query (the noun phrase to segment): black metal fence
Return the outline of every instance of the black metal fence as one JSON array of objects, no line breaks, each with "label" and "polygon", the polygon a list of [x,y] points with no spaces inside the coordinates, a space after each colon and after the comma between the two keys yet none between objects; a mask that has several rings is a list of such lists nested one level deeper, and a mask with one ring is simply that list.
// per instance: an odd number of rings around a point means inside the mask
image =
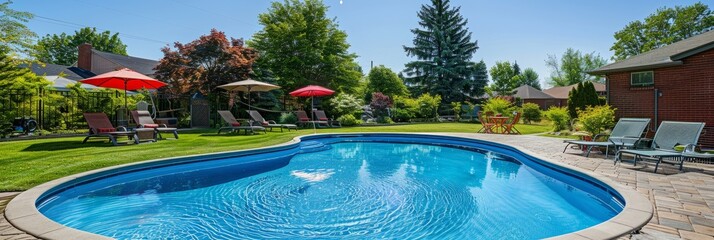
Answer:
[{"label": "black metal fence", "polygon": [[33,118],[38,124],[38,128],[44,132],[59,132],[63,130],[74,130],[86,128],[86,123],[81,115],[85,112],[106,112],[111,119],[115,119],[115,113],[113,103],[112,93],[106,92],[89,92],[80,96],[73,94],[69,91],[64,91],[41,89],[31,91],[26,91],[10,90],[6,96],[0,97],[0,105],[2,105],[2,115],[11,119],[24,117],[27,118]]}]

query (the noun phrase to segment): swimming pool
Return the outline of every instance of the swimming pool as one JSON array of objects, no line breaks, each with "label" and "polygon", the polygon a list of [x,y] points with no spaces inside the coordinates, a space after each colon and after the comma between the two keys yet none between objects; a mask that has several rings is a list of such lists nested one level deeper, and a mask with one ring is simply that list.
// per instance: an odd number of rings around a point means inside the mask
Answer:
[{"label": "swimming pool", "polygon": [[186,238],[206,239],[211,238],[370,238],[411,239],[415,238],[452,239],[532,239],[550,237],[581,231],[603,225],[626,210],[627,197],[596,178],[538,159],[514,148],[489,142],[444,136],[412,134],[345,134],[302,137],[302,141],[273,148],[157,161],[88,174],[46,189],[35,201],[35,206],[42,215],[69,228],[121,239]]}]

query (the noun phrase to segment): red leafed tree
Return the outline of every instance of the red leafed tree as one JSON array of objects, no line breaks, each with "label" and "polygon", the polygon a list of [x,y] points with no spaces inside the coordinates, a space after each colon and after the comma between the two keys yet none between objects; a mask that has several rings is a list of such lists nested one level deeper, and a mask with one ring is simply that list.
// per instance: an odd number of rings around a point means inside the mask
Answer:
[{"label": "red leafed tree", "polygon": [[244,46],[243,39],[227,39],[225,33],[212,28],[210,34],[202,36],[188,44],[174,43],[174,49],[167,46],[161,49],[164,55],[155,69],[157,78],[169,84],[164,90],[171,94],[180,94],[198,91],[206,95],[216,90],[216,86],[236,81],[247,79],[252,72],[252,66],[258,55],[254,49]]}]

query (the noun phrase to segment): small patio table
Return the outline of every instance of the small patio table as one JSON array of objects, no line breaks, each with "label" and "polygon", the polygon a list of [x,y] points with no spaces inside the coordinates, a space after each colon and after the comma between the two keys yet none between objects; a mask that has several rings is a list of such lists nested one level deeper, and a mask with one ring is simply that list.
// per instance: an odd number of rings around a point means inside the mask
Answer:
[{"label": "small patio table", "polygon": [[[506,128],[505,125],[506,121],[510,119],[509,117],[501,116],[492,116],[487,118],[494,124],[492,132],[495,133],[505,133]],[[500,132],[498,131],[500,128]]]}]

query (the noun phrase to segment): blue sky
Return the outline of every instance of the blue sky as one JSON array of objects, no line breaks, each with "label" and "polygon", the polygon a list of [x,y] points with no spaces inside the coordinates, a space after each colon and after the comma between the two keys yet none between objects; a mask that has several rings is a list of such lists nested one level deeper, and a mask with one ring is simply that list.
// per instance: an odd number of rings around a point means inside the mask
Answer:
[{"label": "blue sky", "polygon": [[[540,76],[541,84],[547,83],[551,71],[544,65],[549,54],[561,55],[568,47],[585,52],[595,52],[608,59],[613,55],[609,49],[614,41],[613,34],[631,21],[640,20],[662,7],[690,5],[698,1],[672,0],[583,1],[557,1],[553,0],[533,1],[503,0],[499,1],[451,0],[451,6],[461,6],[461,13],[467,20],[473,39],[478,40],[480,48],[474,56],[474,61],[484,60],[489,68],[497,61],[517,61],[522,69],[529,67],[535,69]],[[258,14],[266,12],[270,5],[270,1],[256,0],[205,0],[201,1],[179,0],[133,0],[111,1],[75,0],[60,1],[18,0],[11,7],[15,9],[33,13],[38,16],[26,25],[41,36],[66,32],[71,33],[83,26],[89,26],[120,33],[130,55],[157,60],[163,56],[159,49],[176,41],[186,43],[208,33],[212,27],[225,32],[229,37],[249,39],[262,28],[257,21]],[[412,60],[405,55],[402,46],[411,44],[414,35],[409,30],[418,26],[417,12],[422,4],[429,4],[428,0],[411,1],[401,0],[341,0],[324,0],[329,7],[328,15],[338,21],[340,29],[346,31],[351,52],[359,55],[358,61],[367,74],[371,60],[376,65],[384,65],[397,72],[404,70],[404,64]],[[701,1],[711,7],[714,2]]]}]

